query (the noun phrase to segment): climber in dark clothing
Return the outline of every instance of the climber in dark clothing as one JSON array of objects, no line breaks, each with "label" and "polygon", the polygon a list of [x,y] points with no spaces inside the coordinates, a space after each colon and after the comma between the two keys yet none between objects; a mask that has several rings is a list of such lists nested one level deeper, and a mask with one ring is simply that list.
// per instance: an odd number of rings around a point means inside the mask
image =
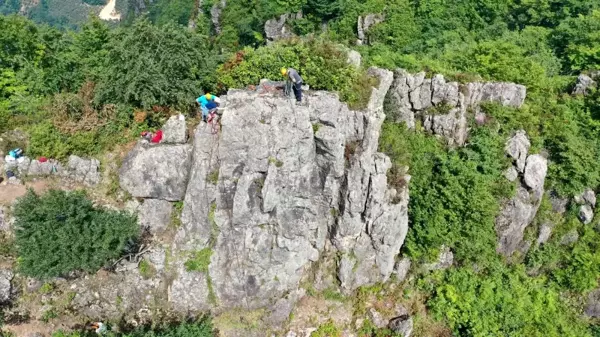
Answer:
[{"label": "climber in dark clothing", "polygon": [[286,77],[287,81],[291,82],[295,97],[298,105],[302,100],[302,90],[303,80],[296,70],[292,68],[287,69],[285,68],[281,68],[281,72],[282,76]]}]

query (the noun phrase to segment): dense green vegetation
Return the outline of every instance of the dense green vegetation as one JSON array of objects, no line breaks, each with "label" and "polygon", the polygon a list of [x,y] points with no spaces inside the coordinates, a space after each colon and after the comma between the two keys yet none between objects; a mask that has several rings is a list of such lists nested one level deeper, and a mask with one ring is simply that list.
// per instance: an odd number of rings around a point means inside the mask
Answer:
[{"label": "dense green vegetation", "polygon": [[[109,331],[103,335],[109,337],[210,337],[214,336],[213,331],[212,322],[208,319],[203,319],[196,322],[183,322],[176,324],[157,326],[152,329],[145,327],[139,328],[127,333],[116,333]],[[98,335],[94,333],[85,333],[75,332],[67,333],[60,331],[53,334],[52,337],[75,337],[96,336]]]},{"label": "dense green vegetation", "polygon": [[133,241],[139,233],[136,218],[128,214],[94,207],[93,203],[81,192],[68,192],[52,190],[41,196],[37,195],[32,191],[18,201],[14,209],[18,263],[19,270],[29,276],[41,278],[64,276],[70,272],[80,270],[94,272],[113,259],[117,258],[128,248],[133,248]]},{"label": "dense green vegetation", "polygon": [[[528,253],[506,260],[497,255],[494,223],[503,199],[514,194],[514,186],[502,176],[509,163],[504,153],[504,143],[516,130],[524,129],[531,140],[533,152],[545,152],[550,160],[546,188],[568,199],[588,188],[597,190],[600,184],[600,122],[600,90],[583,97],[569,95],[576,75],[600,68],[600,1],[567,0],[508,1],[370,0],[230,0],[220,14],[219,29],[212,24],[210,13],[217,0],[204,1],[198,10],[193,0],[157,0],[147,8],[147,17],[137,19],[133,1],[118,4],[129,9],[123,24],[115,28],[92,18],[74,31],[57,30],[16,16],[0,16],[0,115],[0,132],[19,127],[30,136],[27,153],[62,159],[71,154],[90,155],[111,149],[117,138],[124,143],[144,129],[158,127],[175,109],[193,115],[195,97],[205,91],[221,93],[230,88],[256,84],[262,78],[278,79],[280,66],[295,66],[312,88],[336,91],[355,109],[365,104],[372,83],[363,69],[372,65],[442,74],[461,83],[479,79],[513,81],[528,86],[527,102],[518,110],[490,104],[482,107],[489,118],[484,125],[472,125],[467,146],[453,150],[419,130],[407,130],[405,126],[386,121],[381,132],[380,150],[388,154],[394,163],[388,177],[393,184],[403,184],[405,165],[410,169],[410,229],[403,252],[417,263],[432,261],[443,244],[455,252],[455,266],[451,270],[419,274],[414,286],[421,293],[431,316],[449,327],[456,336],[593,336],[599,330],[582,316],[582,305],[589,291],[597,286],[600,275],[600,238],[595,221],[585,226],[578,219],[575,205],[563,216],[553,212],[547,197],[525,236],[534,239],[541,224],[552,224],[553,236],[543,245],[533,245]],[[311,36],[283,41],[266,47],[264,21],[300,9],[304,15],[289,24],[296,34]],[[357,47],[357,17],[371,13],[384,13],[387,20],[370,28],[364,44]],[[34,256],[21,262],[39,276],[45,267],[57,274],[73,269],[99,268],[103,261],[56,269],[42,263],[33,267]],[[60,28],[66,25],[54,16],[44,17],[45,0],[29,16]],[[348,67],[344,48],[356,48],[363,56],[363,68]],[[187,267],[194,270],[206,269],[206,253],[188,261]],[[15,13],[20,1],[0,0],[0,13]],[[580,240],[564,245],[560,240],[566,233],[577,233]],[[336,334],[340,329],[327,323],[317,333]],[[196,28],[186,28],[191,20]]]}]

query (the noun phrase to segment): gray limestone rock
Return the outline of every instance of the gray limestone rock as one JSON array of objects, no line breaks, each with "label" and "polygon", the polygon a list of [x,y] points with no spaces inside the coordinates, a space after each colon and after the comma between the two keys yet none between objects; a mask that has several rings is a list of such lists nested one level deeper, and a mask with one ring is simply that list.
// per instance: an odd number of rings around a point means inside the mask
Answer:
[{"label": "gray limestone rock", "polygon": [[545,178],[547,173],[547,160],[540,155],[536,154],[528,157],[526,163],[524,175],[524,181],[527,186],[533,190],[543,190]]},{"label": "gray limestone rock", "polygon": [[438,257],[438,261],[434,263],[426,264],[424,266],[425,269],[430,271],[437,270],[443,270],[448,268],[452,266],[454,259],[453,253],[448,246],[442,246],[439,253]]},{"label": "gray limestone rock", "polygon": [[512,182],[516,181],[518,178],[518,174],[519,174],[517,170],[514,166],[509,167],[504,173],[505,178],[509,181]]},{"label": "gray limestone rock", "polygon": [[411,260],[407,257],[405,257],[398,261],[395,266],[394,271],[396,275],[396,280],[399,282],[403,282],[406,278],[410,270],[411,264]]},{"label": "gray limestone rock", "polygon": [[515,135],[506,142],[505,151],[513,160],[518,171],[524,173],[528,152],[531,145],[529,140],[524,130],[518,130]]},{"label": "gray limestone rock", "polygon": [[552,233],[552,226],[548,224],[543,224],[541,228],[537,239],[537,243],[538,245],[546,243],[550,237]]},{"label": "gray limestone rock", "polygon": [[[279,322],[293,303],[281,299],[297,290],[300,281],[312,264],[320,259],[325,249],[343,256],[337,271],[344,290],[349,292],[362,285],[385,281],[390,277],[408,229],[408,184],[389,187],[386,174],[391,166],[390,158],[377,152],[380,129],[384,119],[383,102],[393,79],[393,73],[372,67],[367,73],[378,78],[378,87],[373,89],[366,110],[352,111],[333,93],[307,91],[304,106],[293,105],[277,91],[230,90],[227,97],[227,108],[221,119],[221,131],[215,135],[206,124],[200,124],[196,129],[193,144],[174,146],[137,146],[126,158],[120,173],[121,185],[134,196],[172,201],[184,199],[181,221],[173,247],[173,282],[168,290],[169,300],[176,312],[201,311],[215,306],[211,302],[213,294],[219,309],[235,308],[243,304],[246,309],[273,307],[272,322]],[[183,266],[189,253],[206,248],[212,252],[208,271],[187,271]]]},{"label": "gray limestone rock", "polygon": [[139,208],[138,221],[141,227],[147,229],[152,233],[158,233],[166,229],[170,223],[173,210],[172,204],[168,201],[156,199],[146,199]]},{"label": "gray limestone rock", "polygon": [[590,89],[591,88],[596,86],[596,82],[590,77],[584,74],[580,74],[577,79],[577,81],[572,91],[573,96],[574,95],[586,95]]},{"label": "gray limestone rock", "polygon": [[578,241],[579,237],[578,231],[575,228],[567,233],[561,238],[560,243],[562,245],[570,245]]},{"label": "gray limestone rock", "polygon": [[595,192],[591,189],[588,188],[583,192],[581,194],[577,195],[573,199],[575,203],[582,205],[588,205],[592,207],[595,207],[596,201],[596,197]]},{"label": "gray limestone rock", "polygon": [[6,234],[11,231],[11,227],[7,218],[6,211],[4,207],[2,206],[0,206],[0,234]]},{"label": "gray limestone rock", "polygon": [[14,274],[11,270],[7,269],[0,269],[0,304],[5,303],[10,301],[12,296],[12,282]]},{"label": "gray limestone rock", "polygon": [[589,294],[588,297],[587,303],[584,312],[586,316],[594,318],[599,318],[600,316],[600,289],[596,289]]},{"label": "gray limestone rock", "polygon": [[48,176],[52,174],[57,173],[61,170],[60,165],[58,162],[52,160],[44,162],[41,162],[37,160],[32,160],[30,164],[28,169],[27,176]]},{"label": "gray limestone rock", "polygon": [[302,12],[299,12],[295,14],[289,13],[283,14],[277,19],[271,19],[266,21],[264,26],[265,34],[269,42],[278,40],[292,37],[294,35],[291,29],[288,25],[288,23],[296,19],[302,19]]},{"label": "gray limestone rock", "polygon": [[535,193],[531,193],[525,188],[521,186],[517,190],[516,196],[505,204],[500,214],[496,219],[496,228],[499,238],[499,242],[497,251],[508,257],[518,249],[522,242],[525,228],[531,223],[537,212],[541,198]]},{"label": "gray limestone rock", "polygon": [[549,195],[550,201],[552,205],[552,211],[560,214],[564,214],[567,210],[567,207],[569,203],[569,198],[560,198],[555,192],[551,191],[550,190]]},{"label": "gray limestone rock", "polygon": [[594,217],[594,212],[591,206],[588,205],[584,205],[580,207],[579,212],[579,219],[585,224],[590,224]]},{"label": "gray limestone rock", "polygon": [[369,308],[367,315],[369,319],[376,327],[381,329],[387,327],[388,323],[383,317],[382,314],[378,312],[375,308]]},{"label": "gray limestone rock", "polygon": [[414,323],[412,317],[409,316],[407,312],[403,314],[398,316],[389,321],[389,327],[396,335],[404,337],[410,337],[412,333]]},{"label": "gray limestone rock", "polygon": [[176,275],[171,285],[168,290],[168,298],[176,311],[183,312],[195,312],[197,313],[208,310],[213,306],[209,300],[210,292],[207,281],[208,277],[205,273],[198,271],[187,271],[182,261],[179,261],[176,271]]},{"label": "gray limestone rock", "polygon": [[212,23],[216,33],[219,34],[221,33],[221,20],[220,20],[223,9],[225,9],[226,5],[226,0],[220,0],[222,1],[215,2],[211,8],[210,12],[211,20]]},{"label": "gray limestone rock", "polygon": [[171,116],[163,127],[163,138],[161,143],[170,144],[183,144],[187,142],[187,128],[185,118],[183,115],[179,114],[180,115]]},{"label": "gray limestone rock", "polygon": [[358,44],[362,44],[369,41],[365,41],[367,37],[366,35],[369,29],[373,26],[384,21],[386,17],[382,14],[366,14],[368,15],[358,17],[357,29],[358,35]]},{"label": "gray limestone rock", "polygon": [[95,159],[85,159],[74,155],[70,155],[67,166],[68,171],[66,172],[67,176],[77,182],[83,183],[89,186],[97,185],[100,181],[100,173],[99,168],[100,162]]},{"label": "gray limestone rock", "polygon": [[347,60],[348,64],[349,64],[355,67],[355,68],[359,68],[361,65],[361,61],[362,57],[360,53],[354,50],[350,50],[348,53],[348,57]]},{"label": "gray limestone rock", "polygon": [[416,119],[422,119],[424,128],[428,131],[446,138],[449,145],[464,145],[467,137],[467,115],[472,111],[482,116],[479,112],[479,105],[483,102],[494,102],[507,106],[518,108],[523,104],[526,94],[526,90],[524,86],[511,83],[495,82],[478,82],[461,85],[456,82],[447,82],[441,74],[434,75],[432,79],[426,79],[424,72],[412,75],[402,69],[396,69],[394,80],[386,99],[386,113],[394,120],[398,122],[405,122],[409,128],[414,128]]},{"label": "gray limestone rock", "polygon": [[127,156],[124,160],[119,172],[119,178],[121,187],[135,197],[161,199],[171,201],[182,201],[185,194],[191,162],[191,147],[188,145],[176,145],[168,146],[164,145],[154,146],[145,146],[139,143]]},{"label": "gray limestone rock", "polygon": [[505,203],[500,213],[496,219],[496,230],[499,240],[497,251],[506,256],[511,256],[516,250],[525,251],[529,248],[530,243],[523,243],[524,230],[533,220],[539,208],[544,192],[544,183],[547,171],[547,160],[540,155],[531,155],[527,158],[523,175],[523,183],[520,182],[515,197]]}]

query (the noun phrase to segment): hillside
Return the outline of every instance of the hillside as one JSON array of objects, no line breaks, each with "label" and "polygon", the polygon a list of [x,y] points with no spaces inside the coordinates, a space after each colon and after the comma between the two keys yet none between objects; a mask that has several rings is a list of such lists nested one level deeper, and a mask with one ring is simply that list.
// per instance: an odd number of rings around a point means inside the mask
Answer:
[{"label": "hillside", "polygon": [[[99,14],[100,4],[44,1],[27,7],[24,15],[0,15],[0,136],[0,332],[17,336],[76,337],[94,335],[90,323],[103,322],[112,337],[227,337],[248,336],[377,337],[600,336],[600,222],[595,213],[600,184],[599,55],[600,1],[473,1],[343,0],[117,1],[121,22],[104,22],[95,15],[83,20],[85,8]],[[305,85],[301,103],[284,95],[281,68],[296,68]],[[220,117],[215,124],[203,121],[195,98],[208,92],[220,97]],[[20,1],[0,1],[2,14],[22,9]],[[140,137],[144,130],[157,135],[163,133],[159,144]],[[8,152],[18,147],[24,152],[17,160]]]}]

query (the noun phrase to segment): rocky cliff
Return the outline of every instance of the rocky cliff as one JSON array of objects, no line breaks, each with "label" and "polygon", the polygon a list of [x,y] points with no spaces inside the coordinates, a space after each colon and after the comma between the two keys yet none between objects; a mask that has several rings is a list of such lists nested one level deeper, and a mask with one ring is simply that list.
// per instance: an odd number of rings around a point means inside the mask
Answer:
[{"label": "rocky cliff", "polygon": [[[173,237],[168,267],[162,261],[155,281],[166,286],[166,297],[175,309],[182,312],[215,309],[272,307],[280,299],[293,301],[300,282],[324,256],[338,256],[329,279],[338,280],[342,289],[350,291],[360,286],[387,280],[393,272],[395,261],[408,230],[408,189],[396,190],[388,186],[386,174],[391,165],[389,157],[377,152],[380,127],[384,120],[383,101],[393,80],[392,72],[373,68],[368,71],[379,79],[379,88],[374,88],[368,107],[361,111],[352,111],[334,94],[326,92],[308,92],[304,105],[298,106],[279,92],[232,90],[227,95],[220,133],[213,134],[210,127],[202,124],[196,129],[192,144],[139,145],[126,157],[120,172],[121,186],[135,197],[144,199],[142,206],[160,200],[170,202],[183,201],[180,226]],[[200,251],[209,252],[210,261],[204,270],[191,270],[184,265]]]}]

